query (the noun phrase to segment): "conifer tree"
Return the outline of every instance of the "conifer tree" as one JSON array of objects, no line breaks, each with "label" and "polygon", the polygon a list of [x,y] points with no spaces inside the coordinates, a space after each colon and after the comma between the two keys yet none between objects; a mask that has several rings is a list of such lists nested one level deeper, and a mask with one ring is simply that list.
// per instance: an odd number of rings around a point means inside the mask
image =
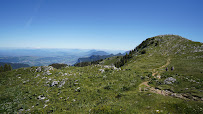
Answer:
[{"label": "conifer tree", "polygon": [[3,66],[0,66],[0,72],[3,72],[4,70]]},{"label": "conifer tree", "polygon": [[8,65],[8,71],[11,71],[12,70],[12,66],[10,65]]},{"label": "conifer tree", "polygon": [[5,64],[4,67],[4,71],[8,71],[9,69],[7,64]]}]

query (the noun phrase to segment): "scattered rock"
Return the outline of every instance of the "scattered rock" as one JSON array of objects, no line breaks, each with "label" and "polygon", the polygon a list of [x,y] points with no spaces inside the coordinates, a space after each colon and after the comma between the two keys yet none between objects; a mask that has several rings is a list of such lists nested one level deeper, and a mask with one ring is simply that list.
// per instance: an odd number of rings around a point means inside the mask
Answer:
[{"label": "scattered rock", "polygon": [[44,75],[50,75],[53,74],[49,72],[51,71],[47,71],[42,74]]},{"label": "scattered rock", "polygon": [[58,87],[60,88],[61,87],[65,84],[65,80],[62,80],[59,85]]},{"label": "scattered rock", "polygon": [[74,83],[73,85],[75,86],[79,84],[80,83]]},{"label": "scattered rock", "polygon": [[42,77],[42,79],[46,79],[48,77]]},{"label": "scattered rock", "polygon": [[45,104],[43,108],[47,107],[48,105]]},{"label": "scattered rock", "polygon": [[44,72],[49,71],[55,69],[51,66],[43,66],[44,70]]},{"label": "scattered rock", "polygon": [[21,113],[21,112],[25,110],[21,107],[18,111]]},{"label": "scattered rock", "polygon": [[23,81],[23,84],[25,84],[30,81],[28,79],[27,81]]},{"label": "scattered rock", "polygon": [[38,96],[39,101],[40,100],[45,100],[43,99],[47,98],[42,95]]},{"label": "scattered rock", "polygon": [[104,68],[111,68],[111,66],[105,65]]},{"label": "scattered rock", "polygon": [[104,74],[103,78],[107,78],[106,74],[105,76]]},{"label": "scattered rock", "polygon": [[40,68],[42,67],[38,67],[36,70],[36,72],[41,72],[42,69]]},{"label": "scattered rock", "polygon": [[171,67],[171,71],[175,70],[174,69],[174,67]]},{"label": "scattered rock", "polygon": [[80,92],[80,87],[79,87],[75,89],[76,92]]},{"label": "scattered rock", "polygon": [[38,75],[34,78],[36,78],[40,76],[40,74],[37,74]]},{"label": "scattered rock", "polygon": [[166,78],[164,81],[164,84],[171,84],[175,82],[176,80],[176,79],[172,77],[168,77],[170,78]]},{"label": "scattered rock", "polygon": [[113,65],[109,66],[110,65],[106,65],[102,67],[104,67],[104,68],[116,70],[118,71],[122,69],[120,68],[118,68]]},{"label": "scattered rock", "polygon": [[103,73],[105,72],[104,69],[99,69],[100,72]]},{"label": "scattered rock", "polygon": [[58,81],[53,81],[51,85],[50,84],[51,87],[54,86],[58,85]]},{"label": "scattered rock", "polygon": [[25,111],[30,111],[30,109],[28,109]]}]

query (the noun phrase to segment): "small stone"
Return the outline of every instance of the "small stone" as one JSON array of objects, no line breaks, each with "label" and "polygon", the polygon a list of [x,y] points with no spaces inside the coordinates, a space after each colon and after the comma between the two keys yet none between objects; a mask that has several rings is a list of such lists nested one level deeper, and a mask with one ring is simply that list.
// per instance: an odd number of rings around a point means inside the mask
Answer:
[{"label": "small stone", "polygon": [[41,72],[41,67],[38,67],[36,70],[36,72]]},{"label": "small stone", "polygon": [[28,109],[25,111],[30,111],[30,109]]},{"label": "small stone", "polygon": [[47,97],[45,97],[41,95],[39,96],[38,97],[39,100],[43,100]]},{"label": "small stone", "polygon": [[104,69],[99,69],[100,72],[103,73],[105,72]]},{"label": "small stone", "polygon": [[78,87],[74,90],[77,92],[80,92],[80,87]]},{"label": "small stone", "polygon": [[43,108],[47,107],[48,105],[45,104]]},{"label": "small stone", "polygon": [[38,75],[34,78],[36,78],[40,76],[40,74],[37,74]]},{"label": "small stone", "polygon": [[64,80],[60,82],[59,87],[59,88],[63,86],[65,84],[65,80]]},{"label": "small stone", "polygon": [[51,87],[54,86],[58,85],[58,81],[53,81],[51,85]]},{"label": "small stone", "polygon": [[49,98],[48,100],[45,100],[45,103],[49,102]]}]

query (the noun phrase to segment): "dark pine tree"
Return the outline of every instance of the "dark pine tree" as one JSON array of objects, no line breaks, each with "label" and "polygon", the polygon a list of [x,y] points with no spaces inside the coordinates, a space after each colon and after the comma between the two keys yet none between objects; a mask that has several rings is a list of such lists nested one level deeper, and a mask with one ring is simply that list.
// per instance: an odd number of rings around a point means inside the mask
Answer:
[{"label": "dark pine tree", "polygon": [[8,71],[9,69],[7,64],[5,64],[4,67],[4,71]]},{"label": "dark pine tree", "polygon": [[12,66],[10,65],[8,65],[8,71],[11,71],[12,70]]},{"label": "dark pine tree", "polygon": [[0,66],[0,72],[3,72],[4,70],[3,66]]}]

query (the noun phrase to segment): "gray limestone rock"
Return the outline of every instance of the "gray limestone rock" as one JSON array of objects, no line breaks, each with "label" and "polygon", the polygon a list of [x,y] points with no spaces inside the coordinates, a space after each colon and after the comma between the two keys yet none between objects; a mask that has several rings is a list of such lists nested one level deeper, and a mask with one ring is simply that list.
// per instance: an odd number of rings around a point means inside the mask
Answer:
[{"label": "gray limestone rock", "polygon": [[38,67],[36,70],[36,72],[41,72],[42,69],[40,68],[42,67]]},{"label": "gray limestone rock", "polygon": [[58,81],[53,81],[50,86],[52,86],[50,87],[54,86],[58,85]]},{"label": "gray limestone rock", "polygon": [[164,84],[171,84],[175,82],[176,80],[176,79],[172,77],[168,77],[170,78],[166,78],[164,81]]},{"label": "gray limestone rock", "polygon": [[65,80],[62,80],[59,85],[58,87],[60,88],[61,87],[65,84]]},{"label": "gray limestone rock", "polygon": [[40,100],[45,100],[43,99],[47,98],[42,95],[38,96],[39,101]]},{"label": "gray limestone rock", "polygon": [[104,69],[100,69],[98,70],[102,73],[105,72]]}]

